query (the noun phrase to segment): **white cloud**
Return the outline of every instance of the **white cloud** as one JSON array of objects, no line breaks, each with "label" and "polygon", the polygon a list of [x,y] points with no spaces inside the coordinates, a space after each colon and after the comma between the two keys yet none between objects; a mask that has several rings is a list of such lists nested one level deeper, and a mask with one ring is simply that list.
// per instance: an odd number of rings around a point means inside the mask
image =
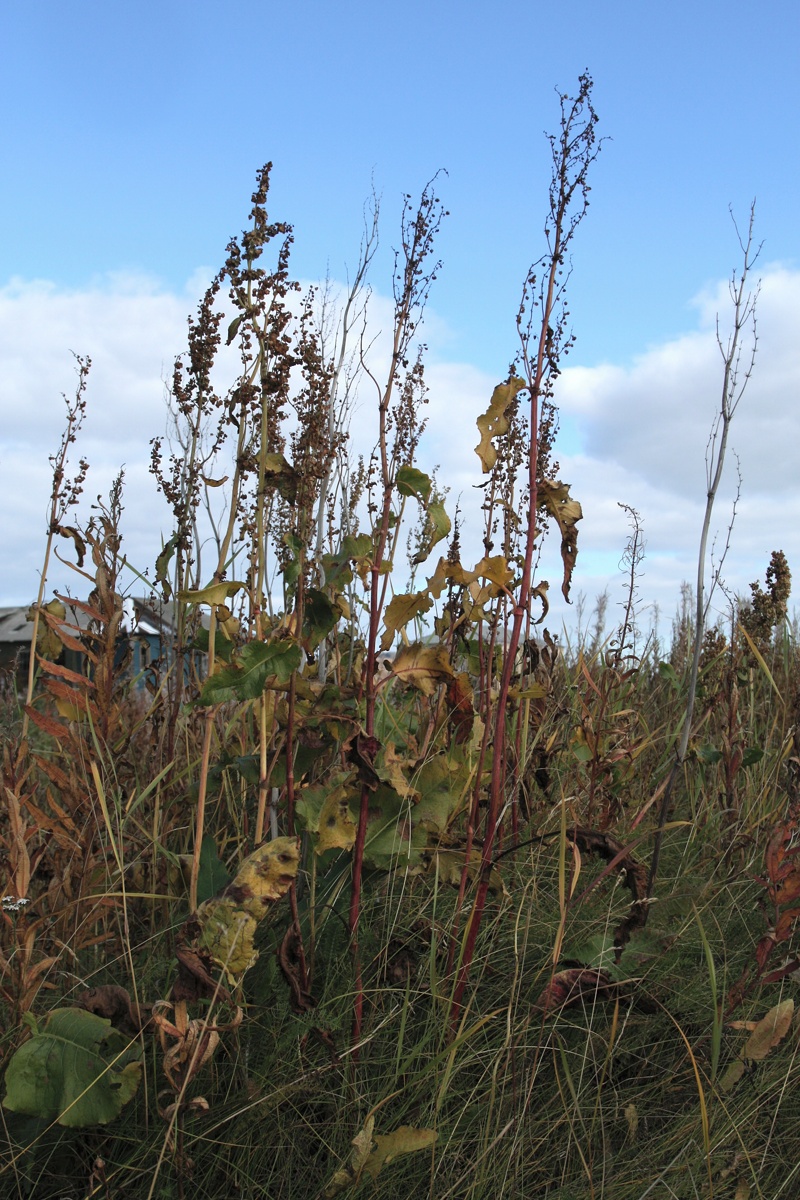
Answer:
[{"label": "white cloud", "polygon": [[[92,357],[85,439],[75,449],[93,464],[85,494],[88,501],[107,490],[116,471],[125,463],[127,480],[124,526],[128,556],[139,570],[152,563],[168,524],[166,509],[147,470],[150,438],[165,431],[164,382],[186,340],[186,321],[202,288],[202,272],[177,295],[144,276],[116,275],[80,291],[66,291],[46,282],[13,281],[0,290],[0,465],[7,505],[1,536],[3,571],[0,603],[28,602],[37,589],[50,484],[47,456],[57,448],[65,414],[61,393],[75,390],[70,350]],[[561,455],[561,475],[585,509],[573,595],[583,590],[590,599],[608,585],[613,603],[622,596],[618,564],[627,537],[627,520],[618,502],[634,505],[643,519],[648,548],[641,597],[672,614],[683,579],[693,579],[705,488],[704,452],[719,396],[721,369],[714,331],[714,313],[727,313],[725,283],[697,297],[698,327],[682,337],[648,349],[631,364],[565,369],[556,399],[581,440],[580,452]],[[800,344],[800,272],[777,266],[765,271],[759,306],[759,350],[754,377],[734,421],[730,443],[741,459],[744,486],[725,575],[733,590],[746,591],[750,580],[762,576],[771,550],[781,547],[800,573],[800,488],[797,481],[797,448],[800,443]],[[428,429],[419,464],[428,470],[438,463],[440,482],[450,486],[451,512],[457,498],[465,517],[465,557],[480,552],[480,465],[473,450],[478,440],[475,423],[506,367],[499,361],[497,379],[467,363],[447,362],[448,331],[432,320],[423,332],[430,342]],[[378,369],[386,366],[392,302],[375,294],[370,327],[380,331],[374,352]],[[366,386],[353,417],[352,430],[357,449],[368,452],[373,442],[373,396]],[[551,539],[541,572],[550,579],[556,622],[566,610],[558,597],[561,567],[557,541]],[[723,542],[737,473],[732,456],[714,522]],[[50,582],[60,589],[71,582],[67,571],[56,565]]]}]

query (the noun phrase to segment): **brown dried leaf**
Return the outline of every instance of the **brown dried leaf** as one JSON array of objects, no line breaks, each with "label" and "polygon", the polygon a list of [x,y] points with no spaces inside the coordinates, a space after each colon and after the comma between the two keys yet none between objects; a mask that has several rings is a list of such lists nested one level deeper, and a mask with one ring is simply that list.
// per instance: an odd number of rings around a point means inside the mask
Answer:
[{"label": "brown dried leaf", "polygon": [[761,1061],[784,1037],[790,1028],[794,1011],[794,999],[788,999],[776,1005],[756,1025],[742,1052],[743,1057],[755,1061]]},{"label": "brown dried leaf", "polygon": [[577,967],[566,969],[556,973],[537,999],[535,1006],[547,1014],[579,1002],[585,996],[593,1000],[597,997],[613,995],[618,991],[618,986],[607,971],[595,968]]},{"label": "brown dried leaf", "polygon": [[421,643],[414,643],[400,649],[391,665],[394,675],[403,682],[415,687],[426,696],[432,695],[437,685],[448,681],[455,676],[445,648],[440,645],[427,646]]}]

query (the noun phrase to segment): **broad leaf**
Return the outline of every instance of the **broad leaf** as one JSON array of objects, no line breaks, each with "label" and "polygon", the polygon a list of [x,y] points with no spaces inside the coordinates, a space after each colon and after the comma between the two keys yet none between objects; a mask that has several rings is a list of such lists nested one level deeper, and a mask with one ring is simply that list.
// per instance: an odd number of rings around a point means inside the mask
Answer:
[{"label": "broad leaf", "polygon": [[390,1134],[382,1135],[374,1133],[375,1117],[370,1116],[352,1142],[353,1150],[348,1164],[336,1172],[325,1189],[324,1196],[329,1198],[358,1184],[364,1174],[374,1182],[384,1166],[403,1155],[428,1149],[435,1144],[438,1134],[433,1130],[403,1125]]},{"label": "broad leaf", "polygon": [[415,783],[420,792],[420,799],[413,809],[413,821],[424,825],[429,831],[438,834],[445,832],[461,805],[465,781],[468,777],[462,765],[451,761],[446,754],[437,754],[425,761],[415,777]]},{"label": "broad leaf", "polygon": [[794,999],[788,999],[773,1007],[762,1020],[758,1022],[743,1050],[743,1057],[755,1061],[762,1061],[771,1050],[779,1044],[790,1028],[794,1011]]},{"label": "broad leaf", "polygon": [[261,695],[269,682],[280,688],[287,684],[292,674],[300,665],[302,658],[300,647],[292,641],[283,640],[274,642],[253,641],[244,646],[240,652],[233,657],[229,666],[217,672],[206,681],[201,693],[201,703],[208,705],[216,704],[236,699],[241,701],[254,699]]},{"label": "broad leaf", "polygon": [[453,678],[454,674],[444,647],[440,645],[427,646],[420,643],[415,643],[400,648],[390,667],[396,677],[405,683],[415,687],[425,695],[432,695],[437,685]]},{"label": "broad leaf", "polygon": [[405,497],[415,497],[424,505],[428,503],[431,494],[432,482],[429,476],[423,472],[411,466],[403,466],[398,469],[396,477],[396,486],[399,494]]},{"label": "broad leaf", "polygon": [[9,1110],[56,1122],[62,1126],[78,1128],[108,1123],[117,1117],[123,1107],[135,1094],[141,1078],[140,1046],[113,1028],[110,1021],[78,1008],[58,1008],[50,1012],[31,1038],[16,1051],[8,1065],[5,1076],[7,1094],[3,1104]]},{"label": "broad leaf", "polygon": [[264,844],[243,861],[235,877],[220,894],[201,904],[184,928],[189,927],[194,947],[222,969],[230,982],[235,983],[258,958],[253,943],[257,925],[272,904],[287,892],[296,876],[299,865],[299,852],[297,839],[293,837],[280,837]]},{"label": "broad leaf", "polygon": [[396,632],[407,625],[411,620],[429,611],[433,605],[433,601],[426,590],[418,593],[395,595],[386,608],[384,614],[384,620],[385,630],[380,643],[380,650],[387,651],[392,645]]},{"label": "broad leaf", "polygon": [[336,606],[325,592],[312,588],[308,588],[305,593],[303,613],[303,625],[304,643],[309,651],[313,651],[333,629],[342,614],[340,607]]},{"label": "broad leaf", "polygon": [[227,599],[246,586],[243,582],[231,581],[223,581],[210,584],[203,589],[180,591],[177,598],[183,603],[192,604],[204,604],[214,607],[224,604]]}]

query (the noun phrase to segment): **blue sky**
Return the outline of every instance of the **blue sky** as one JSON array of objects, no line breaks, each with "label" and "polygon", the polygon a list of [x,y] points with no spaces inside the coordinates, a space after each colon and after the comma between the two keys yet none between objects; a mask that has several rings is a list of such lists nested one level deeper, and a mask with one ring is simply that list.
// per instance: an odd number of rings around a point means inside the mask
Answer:
[{"label": "blue sky", "polygon": [[[220,265],[226,240],[242,228],[256,167],[274,160],[271,216],[295,224],[294,271],[305,280],[342,275],[357,255],[362,206],[373,182],[382,199],[382,252],[372,280],[377,291],[388,291],[390,257],[403,191],[416,194],[438,168],[447,169],[439,191],[450,212],[438,246],[444,265],[430,302],[437,322],[431,358],[498,379],[516,348],[514,322],[524,270],[539,255],[550,163],[543,132],[557,127],[556,87],[570,91],[584,68],[593,75],[600,133],[609,139],[593,172],[592,206],[575,242],[570,305],[577,342],[569,363],[590,370],[609,364],[634,374],[640,357],[703,331],[704,305],[737,260],[727,206],[744,221],[755,196],[765,265],[781,264],[792,296],[798,264],[800,9],[795,0],[774,0],[757,10],[739,0],[654,3],[644,0],[454,3],[449,0],[283,4],[187,2],[30,3],[5,7],[0,23],[0,97],[5,115],[0,135],[0,273],[6,341],[17,357],[0,390],[1,411],[14,413],[22,390],[28,410],[41,416],[30,444],[40,451],[54,392],[71,389],[70,349],[102,355],[103,341],[88,297],[110,311],[117,294],[141,291],[189,311],[187,281]],[[592,459],[591,487],[610,451],[588,400],[565,409],[566,449],[574,477],[581,454]],[[179,329],[163,318],[142,318],[165,363],[181,349]],[[56,299],[71,296],[85,326],[51,323]],[[0,459],[18,473],[26,436],[19,427]],[[766,565],[760,545],[737,569],[745,582]],[[34,588],[21,578],[6,586],[8,603]],[[675,500],[685,501],[682,460],[676,468]],[[597,544],[597,562],[613,553],[611,533]],[[38,310],[30,287],[38,279],[49,284]],[[797,375],[791,374],[785,404],[797,406]],[[27,376],[19,347],[31,344]],[[703,492],[701,444],[698,489]]]}]

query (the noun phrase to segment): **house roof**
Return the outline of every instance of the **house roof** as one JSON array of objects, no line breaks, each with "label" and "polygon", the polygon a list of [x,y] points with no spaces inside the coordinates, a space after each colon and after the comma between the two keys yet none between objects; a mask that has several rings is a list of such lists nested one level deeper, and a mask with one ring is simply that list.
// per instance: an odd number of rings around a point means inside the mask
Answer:
[{"label": "house roof", "polygon": [[[176,606],[172,603],[160,603],[140,597],[131,597],[125,600],[126,617],[122,628],[122,632],[139,633],[151,636],[161,636],[170,633],[175,628],[176,616]],[[0,607],[0,643],[11,644],[29,644],[33,627],[27,616],[31,606]],[[84,628],[88,627],[89,619],[81,609],[71,609],[67,602],[68,623]],[[208,628],[208,615],[203,618],[203,625]]]},{"label": "house roof", "polygon": [[24,607],[0,607],[0,643],[15,643],[30,642],[31,626],[26,617],[28,609]]}]

